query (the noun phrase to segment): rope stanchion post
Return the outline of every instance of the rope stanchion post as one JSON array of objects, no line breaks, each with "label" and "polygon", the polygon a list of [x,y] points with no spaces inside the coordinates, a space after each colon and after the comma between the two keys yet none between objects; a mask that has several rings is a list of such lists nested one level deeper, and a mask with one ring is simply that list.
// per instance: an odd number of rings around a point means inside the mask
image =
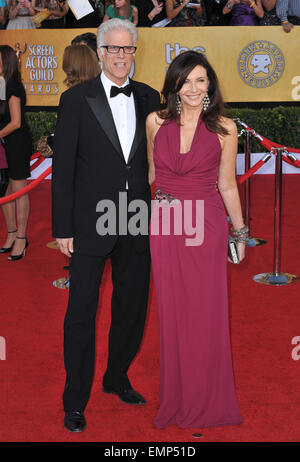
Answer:
[{"label": "rope stanchion post", "polygon": [[283,149],[279,148],[274,148],[275,157],[275,193],[274,216],[274,239],[273,272],[259,274],[253,277],[254,281],[263,284],[275,286],[282,286],[299,280],[300,278],[296,275],[288,273],[281,273],[281,223],[282,201],[282,165],[283,157],[282,159]]},{"label": "rope stanchion post", "polygon": [[[244,184],[244,220],[246,225],[249,229],[249,235],[250,235],[248,240],[247,247],[253,247],[260,246],[266,244],[266,240],[258,238],[251,237],[250,225],[251,225],[250,209],[251,199],[251,176],[249,176]],[[245,173],[249,172],[251,165],[251,142],[250,144],[251,137],[251,133],[247,130],[245,133],[244,154],[245,158],[244,160],[245,164]]]},{"label": "rope stanchion post", "polygon": [[[250,233],[250,220],[251,222],[250,213],[250,186],[251,188],[250,178],[249,178],[245,181],[244,186],[244,217],[245,225],[248,226]],[[245,154],[244,160],[245,162],[245,173],[250,169],[251,165],[250,143],[250,133],[247,131],[245,134],[244,154]]]},{"label": "rope stanchion post", "polygon": [[280,274],[281,260],[281,231],[282,193],[282,149],[277,149],[275,160],[276,165],[275,172],[275,202],[274,225],[274,252],[273,273],[277,278]]}]

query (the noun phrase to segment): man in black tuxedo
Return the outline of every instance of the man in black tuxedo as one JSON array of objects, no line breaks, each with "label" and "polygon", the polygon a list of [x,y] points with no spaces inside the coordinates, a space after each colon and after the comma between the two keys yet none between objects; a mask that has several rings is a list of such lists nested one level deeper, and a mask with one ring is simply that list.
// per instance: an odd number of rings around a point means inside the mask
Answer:
[{"label": "man in black tuxedo", "polygon": [[99,200],[110,200],[115,204],[118,218],[118,201],[120,192],[126,195],[128,201],[139,199],[146,202],[150,210],[151,197],[149,184],[145,128],[145,119],[150,112],[159,109],[160,103],[159,93],[147,85],[128,78],[133,63],[137,34],[135,26],[127,20],[111,19],[98,28],[98,53],[102,66],[102,72],[96,79],[74,86],[61,95],[58,118],[54,141],[52,192],[53,233],[63,253],[71,258],[69,299],[64,328],[65,367],[67,376],[63,398],[65,413],[64,425],[70,431],[82,431],[87,426],[83,412],[88,402],[93,378],[95,349],[95,320],[101,279],[106,259],[111,258],[113,290],[111,305],[111,323],[109,337],[109,352],[107,368],[103,378],[103,392],[116,394],[124,402],[130,404],[145,404],[145,399],[133,389],[127,375],[127,371],[138,350],[143,334],[147,306],[150,268],[149,235],[98,235],[96,227],[100,214],[96,209]]}]

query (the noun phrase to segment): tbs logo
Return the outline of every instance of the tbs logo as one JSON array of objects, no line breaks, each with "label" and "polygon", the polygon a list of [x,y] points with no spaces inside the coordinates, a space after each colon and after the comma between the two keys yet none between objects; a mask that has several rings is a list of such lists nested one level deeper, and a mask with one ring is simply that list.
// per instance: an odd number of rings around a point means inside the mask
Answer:
[{"label": "tbs logo", "polygon": [[[187,47],[181,47],[179,43],[175,43],[174,47],[173,45],[172,47],[170,43],[165,43],[165,49],[166,61],[169,65],[171,63],[173,59],[183,52],[188,51],[191,49]],[[198,52],[200,52],[199,51],[203,53],[206,51],[204,47],[200,46],[196,46],[191,50]]]}]

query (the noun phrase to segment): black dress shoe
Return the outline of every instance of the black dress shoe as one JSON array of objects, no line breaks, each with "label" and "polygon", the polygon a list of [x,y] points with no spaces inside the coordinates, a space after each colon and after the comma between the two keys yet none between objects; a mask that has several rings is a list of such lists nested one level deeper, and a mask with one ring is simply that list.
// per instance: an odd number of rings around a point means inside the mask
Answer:
[{"label": "black dress shoe", "polygon": [[86,427],[86,421],[83,413],[78,411],[79,412],[68,412],[65,414],[64,425],[64,426],[68,431],[73,432],[82,432]]},{"label": "black dress shoe", "polygon": [[136,405],[141,405],[146,403],[146,400],[139,393],[132,389],[125,390],[121,391],[117,391],[104,386],[102,387],[104,393],[113,394],[117,395],[120,399],[123,402],[127,404]]}]

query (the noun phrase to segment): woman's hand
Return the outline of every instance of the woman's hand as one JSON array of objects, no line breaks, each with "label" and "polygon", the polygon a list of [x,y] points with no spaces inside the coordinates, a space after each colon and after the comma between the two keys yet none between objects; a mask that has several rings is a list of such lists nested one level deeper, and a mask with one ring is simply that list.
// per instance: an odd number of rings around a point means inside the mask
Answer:
[{"label": "woman's hand", "polygon": [[238,242],[237,244],[237,248],[238,252],[239,262],[241,262],[245,257],[245,251],[246,245],[243,243]]},{"label": "woman's hand", "polygon": [[160,3],[152,9],[150,13],[150,15],[152,15],[154,17],[159,14],[162,10],[163,9],[163,5],[164,4]]},{"label": "woman's hand", "polygon": [[[237,244],[237,248],[239,263],[245,258],[245,244],[238,242]],[[233,262],[229,256],[227,258],[230,263],[234,263]]]}]

